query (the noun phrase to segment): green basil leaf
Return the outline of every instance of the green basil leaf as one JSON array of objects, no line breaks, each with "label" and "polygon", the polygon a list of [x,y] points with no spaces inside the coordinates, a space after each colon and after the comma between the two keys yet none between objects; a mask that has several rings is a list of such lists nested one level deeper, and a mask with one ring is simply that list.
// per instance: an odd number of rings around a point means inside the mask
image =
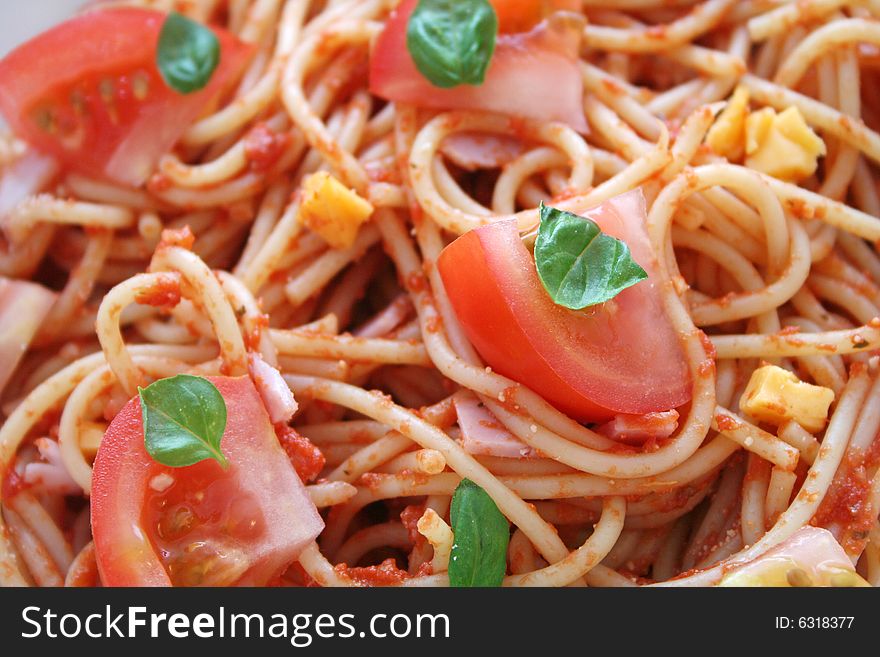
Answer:
[{"label": "green basil leaf", "polygon": [[157,65],[165,82],[170,88],[183,94],[199,91],[207,85],[220,60],[220,44],[216,36],[209,28],[178,13],[172,11],[163,24],[159,37],[157,53]]},{"label": "green basil leaf", "polygon": [[534,249],[534,255],[538,273],[543,285],[556,304],[575,310],[583,309],[609,300],[625,289],[647,278],[646,271],[632,259],[629,248],[624,242],[602,232],[598,225],[590,219],[541,204],[539,211],[540,223]]},{"label": "green basil leaf", "polygon": [[494,50],[498,23],[494,9],[487,0],[419,0],[418,4],[410,17],[407,27],[407,48],[417,68],[435,87],[449,88],[462,84],[479,85],[483,83]]},{"label": "green basil leaf", "polygon": [[496,587],[501,585],[506,569],[506,560],[510,531],[508,522],[489,495],[478,485],[467,479],[463,479],[455,490],[451,505],[451,521],[454,534],[454,543],[451,550],[448,571],[450,585],[454,587]]},{"label": "green basil leaf", "polygon": [[213,457],[225,469],[228,463],[219,446],[226,426],[227,411],[224,399],[214,384],[202,377],[183,374],[172,377],[158,380],[145,388],[138,388],[142,412],[146,450],[155,461],[171,467],[185,467]]}]

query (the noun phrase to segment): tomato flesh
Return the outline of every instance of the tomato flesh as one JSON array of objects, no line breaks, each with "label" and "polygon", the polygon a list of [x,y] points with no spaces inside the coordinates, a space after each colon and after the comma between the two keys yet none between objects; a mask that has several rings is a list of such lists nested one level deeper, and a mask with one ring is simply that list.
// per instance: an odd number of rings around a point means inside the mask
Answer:
[{"label": "tomato flesh", "polygon": [[252,49],[228,33],[213,27],[221,46],[221,61],[205,88],[192,94],[180,94],[166,85],[156,64],[157,42],[166,13],[138,8],[117,8],[94,11],[75,17],[31,39],[0,60],[0,109],[16,134],[41,151],[54,156],[65,168],[136,186],[146,181],[160,155],[168,151],[191,121],[242,69]]},{"label": "tomato flesh", "polygon": [[667,410],[689,402],[691,394],[690,376],[680,342],[663,309],[655,258],[646,234],[644,201],[640,192],[631,192],[592,210],[580,209],[606,232],[628,243],[634,259],[649,273],[649,278],[627,289],[608,302],[577,312],[556,305],[540,283],[531,253],[524,247],[514,221],[499,221],[468,232],[446,247],[436,263],[453,307],[470,341],[493,370],[533,389],[560,410],[579,421],[607,421],[617,413],[642,414]]},{"label": "tomato flesh", "polygon": [[479,86],[465,84],[446,89],[435,87],[418,71],[406,45],[407,22],[418,0],[404,0],[389,18],[373,49],[370,64],[370,91],[387,100],[440,109],[480,110],[545,121],[560,121],[581,132],[588,131],[583,108],[583,83],[578,63],[582,24],[558,14],[525,33],[500,34],[484,82]]},{"label": "tomato flesh", "polygon": [[155,462],[145,450],[139,398],[131,399],[109,425],[95,459],[91,503],[92,526],[99,572],[105,586],[138,586],[255,585],[267,582],[295,560],[302,548],[317,537],[324,525],[277,438],[256,389],[248,377],[209,377],[226,401],[228,416],[221,447],[230,464],[226,471],[213,459],[182,468],[171,468]]}]

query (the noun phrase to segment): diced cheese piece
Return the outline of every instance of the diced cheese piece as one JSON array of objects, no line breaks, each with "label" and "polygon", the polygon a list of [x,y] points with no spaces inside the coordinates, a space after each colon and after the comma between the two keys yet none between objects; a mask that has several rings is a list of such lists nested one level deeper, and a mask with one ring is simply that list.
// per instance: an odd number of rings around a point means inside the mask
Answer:
[{"label": "diced cheese piece", "polygon": [[731,161],[740,161],[743,155],[743,145],[745,141],[745,125],[748,112],[749,93],[745,87],[738,87],[708,132],[706,138],[707,145],[716,153],[726,157]]},{"label": "diced cheese piece", "polygon": [[329,173],[321,171],[307,176],[303,182],[303,195],[299,212],[299,220],[329,243],[333,248],[342,249],[352,246],[356,238],[360,226],[369,219],[374,209],[372,204],[344,185]]},{"label": "diced cheese piece", "polygon": [[754,371],[740,401],[741,410],[756,419],[776,425],[788,420],[793,420],[810,432],[817,432],[825,426],[829,407],[834,398],[834,392],[830,389],[800,381],[793,373],[774,365],[766,365]]},{"label": "diced cheese piece", "polygon": [[746,166],[783,180],[797,182],[813,174],[817,167],[819,155],[826,155],[825,143],[808,126],[797,108],[790,107],[778,114],[770,107],[750,114],[746,120]]},{"label": "diced cheese piece", "polygon": [[765,107],[748,115],[745,125],[746,133],[746,153],[750,155],[756,152],[760,146],[766,139],[771,129],[776,114],[772,108]]}]

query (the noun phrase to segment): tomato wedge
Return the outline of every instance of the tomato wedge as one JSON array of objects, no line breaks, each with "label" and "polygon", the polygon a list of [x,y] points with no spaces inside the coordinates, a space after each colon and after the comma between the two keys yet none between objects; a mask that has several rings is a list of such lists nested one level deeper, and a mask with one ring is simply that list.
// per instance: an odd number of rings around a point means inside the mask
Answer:
[{"label": "tomato wedge", "polygon": [[166,13],[138,8],[117,8],[89,12],[67,21],[31,39],[0,60],[0,110],[17,135],[41,151],[55,157],[66,168],[136,186],[146,181],[160,155],[173,145],[190,122],[240,73],[252,49],[224,30],[213,28],[221,44],[221,60],[206,88],[186,96],[167,87],[156,65],[157,42]]},{"label": "tomato wedge", "polygon": [[460,109],[481,110],[545,121],[560,121],[581,132],[588,131],[583,108],[583,81],[577,64],[582,25],[573,14],[556,13],[527,33],[501,34],[497,37],[495,50],[483,85],[465,85],[444,89],[433,86],[417,69],[406,46],[407,22],[418,0],[405,0],[390,16],[372,51],[370,66],[370,91],[384,99],[438,109]]},{"label": "tomato wedge", "polygon": [[208,377],[222,394],[229,412],[221,447],[230,464],[226,471],[213,459],[179,469],[158,464],[145,452],[140,399],[131,399],[109,425],[95,459],[91,497],[91,519],[99,572],[105,586],[262,585],[292,563],[304,546],[316,538],[324,524],[279,442],[256,388],[248,377]]},{"label": "tomato wedge", "polygon": [[607,303],[577,312],[556,305],[540,283],[532,256],[523,244],[514,221],[499,221],[470,231],[446,247],[438,258],[437,265],[454,310],[466,333],[484,360],[496,371],[530,387],[563,412],[581,421],[604,421],[619,413],[636,414],[664,411],[689,402],[691,394],[690,376],[683,351],[663,307],[655,258],[647,236],[644,199],[639,190],[619,196],[594,209],[577,208],[609,234],[628,243],[634,259],[648,272],[649,278],[625,290]]}]

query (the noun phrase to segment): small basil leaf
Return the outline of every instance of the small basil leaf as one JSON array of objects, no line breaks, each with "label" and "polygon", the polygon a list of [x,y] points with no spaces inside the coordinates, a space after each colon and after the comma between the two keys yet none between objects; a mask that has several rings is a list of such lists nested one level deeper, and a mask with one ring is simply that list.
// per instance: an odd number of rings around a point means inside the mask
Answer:
[{"label": "small basil leaf", "polygon": [[146,450],[155,461],[171,467],[185,467],[213,457],[226,469],[228,463],[220,448],[221,440],[226,427],[227,411],[224,399],[214,384],[202,377],[182,374],[156,381],[145,388],[139,388]]},{"label": "small basil leaf", "polygon": [[578,310],[608,301],[625,289],[647,278],[646,271],[632,259],[629,248],[624,242],[602,232],[598,225],[590,219],[540,204],[540,223],[534,249],[534,253],[538,274],[544,287],[557,304],[570,309]]},{"label": "small basil leaf", "polygon": [[468,479],[463,479],[455,490],[451,505],[451,521],[454,534],[454,543],[451,550],[448,569],[450,585],[454,587],[496,587],[501,585],[506,569],[506,558],[510,532],[508,521],[498,509],[491,497],[480,487]]},{"label": "small basil leaf", "polygon": [[407,27],[407,48],[417,68],[435,87],[449,88],[462,84],[479,85],[483,83],[494,50],[498,23],[495,12],[488,0],[419,0],[418,4],[410,17]]},{"label": "small basil leaf", "polygon": [[220,60],[220,44],[215,34],[208,28],[173,11],[168,16],[163,24],[159,38],[157,52],[157,65],[167,85],[175,91],[186,94],[200,90],[207,85]]}]

